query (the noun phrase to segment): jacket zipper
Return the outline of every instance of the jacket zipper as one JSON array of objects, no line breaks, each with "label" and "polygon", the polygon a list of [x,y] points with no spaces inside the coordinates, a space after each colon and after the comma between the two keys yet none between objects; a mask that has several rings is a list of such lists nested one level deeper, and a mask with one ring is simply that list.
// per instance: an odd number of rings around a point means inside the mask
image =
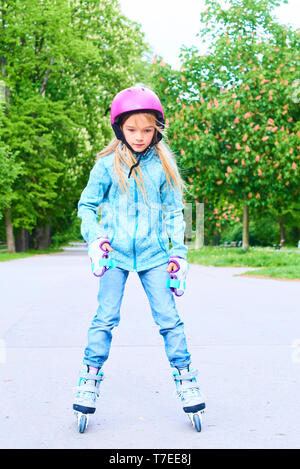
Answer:
[{"label": "jacket zipper", "polygon": [[138,221],[138,217],[137,198],[137,189],[136,182],[134,179],[135,195],[135,205],[136,203],[135,212],[136,222],[134,235],[133,240],[133,252],[134,260],[133,265],[133,269],[135,272],[137,267],[136,252],[136,236],[138,224],[137,219]]}]

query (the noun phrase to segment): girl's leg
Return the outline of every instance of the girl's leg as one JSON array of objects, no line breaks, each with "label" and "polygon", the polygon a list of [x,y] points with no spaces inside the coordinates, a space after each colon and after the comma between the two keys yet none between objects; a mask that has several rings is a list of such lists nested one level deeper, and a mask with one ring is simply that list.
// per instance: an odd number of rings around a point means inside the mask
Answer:
[{"label": "girl's leg", "polygon": [[148,270],[142,271],[138,273],[144,289],[147,295],[155,322],[160,328],[160,333],[164,340],[166,353],[172,367],[176,367],[183,368],[191,363],[191,357],[187,349],[187,345],[184,330],[184,325],[179,316],[177,311],[173,294],[167,286],[167,281],[169,277],[167,270],[168,263]]},{"label": "girl's leg", "polygon": [[112,329],[119,324],[120,318],[120,309],[125,285],[129,272],[120,268],[111,268],[99,279],[98,305],[97,313],[94,317],[88,332],[88,344],[84,352],[84,357],[83,364],[99,368],[101,368],[103,364],[107,359],[109,354],[112,337]]},{"label": "girl's leg", "polygon": [[202,418],[202,414],[206,406],[203,396],[197,383],[196,377],[198,372],[190,367],[191,357],[187,349],[186,339],[183,328],[183,322],[181,321],[177,311],[173,294],[166,284],[169,277],[167,270],[167,263],[160,266],[139,273],[144,289],[148,297],[152,312],[155,321],[160,327],[160,334],[164,337],[166,353],[171,366],[174,370],[173,375],[176,385],[177,395],[181,402],[184,411],[189,417],[194,427],[201,432]]}]

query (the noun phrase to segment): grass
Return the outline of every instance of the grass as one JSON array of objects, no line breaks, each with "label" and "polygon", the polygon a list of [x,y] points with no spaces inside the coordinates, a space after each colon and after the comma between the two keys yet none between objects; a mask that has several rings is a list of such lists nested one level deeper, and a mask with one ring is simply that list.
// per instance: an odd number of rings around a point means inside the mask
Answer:
[{"label": "grass", "polygon": [[277,279],[296,280],[300,280],[300,270],[299,266],[287,266],[283,267],[274,267],[262,268],[258,270],[249,271],[242,275],[252,276],[265,277]]},{"label": "grass", "polygon": [[0,250],[0,262],[8,261],[12,260],[25,258],[35,256],[33,255],[48,254],[64,251],[60,248],[48,248],[50,249],[36,250],[29,250],[25,252],[13,253],[5,251]]},{"label": "grass", "polygon": [[257,267],[260,269],[246,272],[242,275],[260,276],[283,279],[296,279],[300,280],[300,250],[296,248],[283,248],[280,250],[275,250],[272,248],[250,247],[248,251],[245,251],[241,248],[235,248],[213,247],[205,246],[199,250],[190,249],[188,255],[188,261],[193,264],[198,264],[210,266],[252,267]]},{"label": "grass", "polygon": [[[245,251],[241,248],[230,248],[205,246],[199,250],[189,249],[188,256],[188,262],[192,264],[197,264],[209,266],[252,267],[256,267],[260,269],[245,272],[244,275],[275,278],[279,279],[300,280],[300,249],[294,248],[282,248],[280,251],[273,248],[250,247],[248,251]],[[17,253],[12,253],[6,252],[0,249],[0,262],[29,257],[42,254],[49,254],[63,251],[63,248],[50,248],[43,250],[29,250],[25,252]]]}]

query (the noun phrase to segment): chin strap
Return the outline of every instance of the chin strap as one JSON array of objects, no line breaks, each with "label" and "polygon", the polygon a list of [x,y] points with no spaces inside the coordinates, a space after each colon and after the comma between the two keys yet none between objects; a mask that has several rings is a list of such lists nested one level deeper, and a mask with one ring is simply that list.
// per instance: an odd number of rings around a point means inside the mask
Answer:
[{"label": "chin strap", "polygon": [[[148,147],[142,152],[141,153],[137,153],[138,155],[138,160],[130,169],[128,176],[128,178],[130,178],[132,171],[135,167],[139,166],[140,162],[140,161],[142,157],[147,155],[151,149],[153,145],[152,144]],[[133,151],[131,147],[126,142],[127,147],[130,148],[131,151]],[[135,151],[134,153],[136,153]]]},{"label": "chin strap", "polygon": [[[128,175],[128,179],[130,178],[132,171],[135,167],[139,166],[141,158],[144,156],[146,156],[154,145],[153,140],[151,143],[143,152],[135,152],[133,149],[126,140],[123,132],[119,124],[115,123],[111,125],[113,129],[117,138],[117,139],[121,140],[123,144],[125,144],[128,149],[133,153],[138,155],[138,159],[136,163],[131,167]],[[160,136],[155,143],[158,143],[159,140],[161,140],[161,134]]]}]

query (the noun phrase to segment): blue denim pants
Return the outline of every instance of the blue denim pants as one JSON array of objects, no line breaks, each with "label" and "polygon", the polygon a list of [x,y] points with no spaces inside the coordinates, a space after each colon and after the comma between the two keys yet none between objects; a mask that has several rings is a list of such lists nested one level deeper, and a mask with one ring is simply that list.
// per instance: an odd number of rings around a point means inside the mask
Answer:
[{"label": "blue denim pants", "polygon": [[[168,264],[166,263],[156,267],[138,272],[138,274],[149,301],[155,323],[159,326],[159,331],[164,340],[166,354],[171,366],[183,367],[190,364],[191,357],[187,349],[186,340],[184,330],[184,325],[178,314],[173,294],[166,284],[169,277],[167,270]],[[97,313],[93,319],[90,327],[88,331],[88,344],[85,350],[83,362],[84,364],[96,367],[101,367],[108,358],[112,339],[112,329],[119,324],[120,318],[120,309],[124,291],[125,284],[128,277],[129,271],[117,267],[109,269],[100,279],[98,298],[98,305]]]}]

